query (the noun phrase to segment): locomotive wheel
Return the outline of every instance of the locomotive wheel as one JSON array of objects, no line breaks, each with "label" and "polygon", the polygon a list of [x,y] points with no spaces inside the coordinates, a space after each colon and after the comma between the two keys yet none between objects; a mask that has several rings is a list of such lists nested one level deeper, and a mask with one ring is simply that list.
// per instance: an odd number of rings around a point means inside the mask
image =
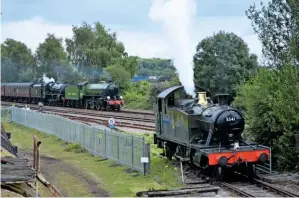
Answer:
[{"label": "locomotive wheel", "polygon": [[94,110],[96,105],[95,106],[95,102],[93,101],[91,101],[90,105],[90,109]]},{"label": "locomotive wheel", "polygon": [[217,181],[222,181],[224,177],[224,168],[220,166],[219,166],[217,167],[216,168],[216,177],[215,177]]},{"label": "locomotive wheel", "polygon": [[255,171],[255,165],[254,165],[250,163],[247,163],[246,161],[246,169],[245,173],[248,177],[250,181],[251,180],[256,176]]},{"label": "locomotive wheel", "polygon": [[85,101],[84,106],[85,109],[88,109],[89,106],[88,101]]},{"label": "locomotive wheel", "polygon": [[96,105],[96,110],[101,110],[101,106],[99,102],[97,102]]},{"label": "locomotive wheel", "polygon": [[168,160],[172,160],[172,153],[169,147],[167,145],[166,148],[166,156]]}]

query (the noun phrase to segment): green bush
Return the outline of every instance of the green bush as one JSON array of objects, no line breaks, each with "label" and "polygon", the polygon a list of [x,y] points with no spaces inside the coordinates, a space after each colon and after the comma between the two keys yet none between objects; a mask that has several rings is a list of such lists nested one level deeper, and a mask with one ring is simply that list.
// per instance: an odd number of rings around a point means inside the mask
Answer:
[{"label": "green bush", "polygon": [[82,146],[78,143],[69,143],[64,149],[64,151],[78,153],[85,153],[87,152],[85,148],[81,147]]},{"label": "green bush", "polygon": [[124,91],[123,95],[125,100],[125,106],[126,108],[137,109],[151,109],[151,107],[152,107],[150,103],[148,103],[148,98],[149,90],[151,85],[149,82],[143,81],[138,81],[140,82],[130,84],[128,89]]},{"label": "green bush", "polygon": [[299,78],[293,66],[285,66],[285,68],[281,70],[275,70],[262,68],[257,76],[252,79],[239,88],[236,98],[233,105],[238,108],[245,109],[248,120],[248,131],[255,141],[272,147],[272,151],[277,158],[276,159],[279,163],[278,165],[281,170],[299,170],[298,158],[299,156],[299,149],[296,145],[296,136],[299,132]]},{"label": "green bush", "polygon": [[153,104],[155,101],[157,94],[169,87],[174,86],[180,84],[179,78],[175,77],[169,82],[161,82],[153,84],[149,82],[145,81],[141,81],[134,83],[130,83],[128,87],[124,90],[123,94],[125,102],[125,107],[128,108],[137,109],[141,109],[152,110]]}]

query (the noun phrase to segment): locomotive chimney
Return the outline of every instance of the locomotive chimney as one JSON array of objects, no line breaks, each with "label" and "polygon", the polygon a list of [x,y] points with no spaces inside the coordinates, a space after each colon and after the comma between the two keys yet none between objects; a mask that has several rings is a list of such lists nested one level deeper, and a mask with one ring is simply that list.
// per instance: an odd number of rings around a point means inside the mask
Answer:
[{"label": "locomotive chimney", "polygon": [[208,102],[207,104],[206,92],[197,92],[198,94],[198,104],[205,106],[207,106]]},{"label": "locomotive chimney", "polygon": [[229,105],[229,94],[218,94],[215,96],[217,99],[217,103],[220,105]]}]

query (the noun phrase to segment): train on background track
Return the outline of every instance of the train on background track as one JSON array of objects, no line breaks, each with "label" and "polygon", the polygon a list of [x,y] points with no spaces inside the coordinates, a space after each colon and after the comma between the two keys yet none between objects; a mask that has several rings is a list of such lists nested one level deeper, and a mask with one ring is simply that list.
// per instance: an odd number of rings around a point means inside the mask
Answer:
[{"label": "train on background track", "polygon": [[86,81],[76,84],[68,84],[52,82],[44,83],[45,82],[19,83],[1,83],[1,100],[5,101],[37,104],[41,101],[44,105],[55,106],[91,109],[113,111],[120,111],[124,104],[124,100],[120,94],[119,88],[112,81],[106,82],[102,82],[94,84],[91,84]]},{"label": "train on background track", "polygon": [[206,92],[198,92],[196,99],[188,98],[183,86],[175,86],[162,91],[157,97],[154,106],[154,111],[156,118],[156,130],[154,136],[154,144],[157,144],[158,148],[162,148],[165,156],[170,160],[174,157],[184,162],[189,162],[204,171],[212,174],[213,178],[217,180],[223,180],[226,176],[235,171],[241,172],[251,178],[256,175],[255,168],[256,164],[262,164],[268,162],[270,158],[270,148],[254,142],[246,141],[242,136],[245,126],[245,119],[241,112],[231,107],[228,103],[229,94],[219,94],[213,96],[216,102],[207,98]]}]

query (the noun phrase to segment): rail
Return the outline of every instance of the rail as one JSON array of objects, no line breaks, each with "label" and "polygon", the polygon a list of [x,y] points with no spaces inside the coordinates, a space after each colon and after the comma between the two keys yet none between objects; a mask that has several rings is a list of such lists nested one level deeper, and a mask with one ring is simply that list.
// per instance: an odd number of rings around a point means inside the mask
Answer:
[{"label": "rail", "polygon": [[219,185],[224,187],[232,191],[237,193],[238,195],[246,197],[254,197],[254,196],[234,186],[228,183],[224,182],[218,182]]},{"label": "rail", "polygon": [[259,185],[272,191],[278,193],[276,194],[282,195],[288,197],[299,197],[299,195],[292,193],[282,189],[276,187],[266,182],[264,182],[258,179],[253,179],[253,182]]},{"label": "rail", "polygon": [[220,189],[220,188],[216,186],[212,186],[206,182],[205,184],[199,185],[188,186],[188,185],[182,188],[174,189],[169,189],[155,190],[141,191],[136,193],[136,196],[139,197],[170,197],[168,196],[175,197],[180,197],[188,195],[195,195],[193,194],[199,195],[208,193],[217,194]]}]

